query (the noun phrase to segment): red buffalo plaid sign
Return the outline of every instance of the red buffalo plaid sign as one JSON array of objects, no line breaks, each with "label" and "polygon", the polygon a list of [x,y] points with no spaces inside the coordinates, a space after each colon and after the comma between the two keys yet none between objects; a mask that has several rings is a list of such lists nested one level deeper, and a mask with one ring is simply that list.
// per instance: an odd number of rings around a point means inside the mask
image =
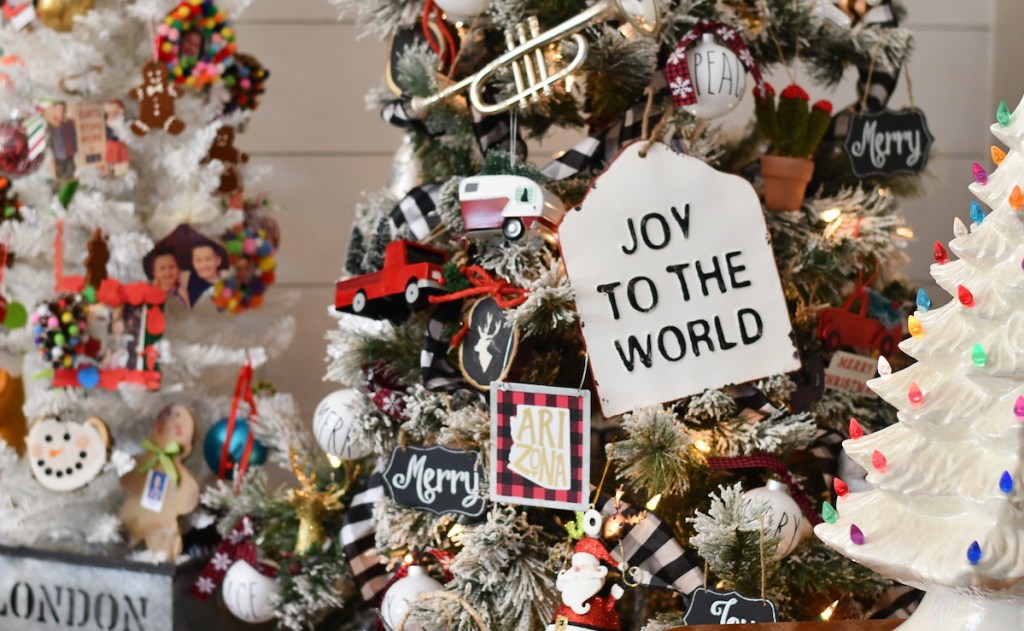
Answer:
[{"label": "red buffalo plaid sign", "polygon": [[590,469],[590,391],[501,382],[491,385],[491,444],[490,497],[500,502],[576,510],[584,510],[588,504]]}]

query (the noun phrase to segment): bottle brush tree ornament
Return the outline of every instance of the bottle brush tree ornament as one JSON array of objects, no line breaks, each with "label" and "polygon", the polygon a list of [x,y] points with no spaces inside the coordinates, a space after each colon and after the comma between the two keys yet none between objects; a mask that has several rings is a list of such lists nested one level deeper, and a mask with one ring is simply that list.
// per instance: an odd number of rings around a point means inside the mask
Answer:
[{"label": "bottle brush tree ornament", "polygon": [[765,182],[765,204],[770,210],[783,211],[798,210],[803,203],[806,187],[813,175],[814,164],[811,159],[825,135],[831,120],[832,105],[829,101],[821,100],[810,106],[808,93],[795,83],[784,89],[776,103],[774,88],[769,84],[762,90],[755,90],[755,111],[759,130],[770,140],[772,147],[770,153],[762,158],[762,172]]},{"label": "bottle brush tree ornament", "polygon": [[867,384],[899,411],[899,423],[868,435],[859,432],[844,444],[847,454],[866,471],[873,490],[854,494],[837,478],[837,516],[828,508],[825,522],[814,531],[827,545],[880,573],[927,592],[923,602],[899,631],[1019,631],[1024,629],[1024,539],[1022,497],[1024,470],[1020,458],[1024,412],[1024,356],[1017,349],[1017,322],[1024,297],[1024,273],[1021,266],[1024,232],[1012,199],[1024,172],[1024,103],[1010,117],[1004,116],[991,130],[1011,150],[996,171],[969,188],[992,212],[970,232],[959,229],[948,250],[960,260],[950,260],[944,248],[930,271],[936,282],[954,298],[942,307],[917,309],[918,333],[902,343],[901,349],[919,362],[899,372],[884,374]]}]

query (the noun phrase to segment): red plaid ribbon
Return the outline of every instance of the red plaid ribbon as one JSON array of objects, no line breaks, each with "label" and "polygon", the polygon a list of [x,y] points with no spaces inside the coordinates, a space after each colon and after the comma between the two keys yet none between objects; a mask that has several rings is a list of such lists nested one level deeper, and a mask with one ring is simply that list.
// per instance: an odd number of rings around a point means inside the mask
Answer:
[{"label": "red plaid ribbon", "polygon": [[260,572],[268,576],[275,576],[273,567],[257,563],[257,546],[251,541],[255,533],[250,517],[244,517],[236,525],[226,539],[217,546],[212,557],[188,591],[190,595],[199,600],[204,602],[210,598],[223,581],[228,570],[237,560],[244,560]]},{"label": "red plaid ribbon", "polygon": [[723,44],[734,52],[755,81],[755,95],[763,92],[765,84],[758,65],[745,42],[736,29],[724,24],[706,19],[703,19],[679,41],[673,52],[669,57],[664,70],[667,82],[670,89],[674,106],[679,107],[695,104],[697,99],[686,56],[687,50],[694,44],[699,41],[704,33],[713,32]]},{"label": "red plaid ribbon", "polygon": [[798,505],[804,515],[813,526],[822,523],[822,519],[814,509],[809,499],[800,486],[793,478],[787,466],[777,457],[767,454],[756,454],[747,456],[719,457],[708,457],[708,467],[717,470],[735,469],[766,468],[777,474],[783,483],[790,489],[791,495]]}]

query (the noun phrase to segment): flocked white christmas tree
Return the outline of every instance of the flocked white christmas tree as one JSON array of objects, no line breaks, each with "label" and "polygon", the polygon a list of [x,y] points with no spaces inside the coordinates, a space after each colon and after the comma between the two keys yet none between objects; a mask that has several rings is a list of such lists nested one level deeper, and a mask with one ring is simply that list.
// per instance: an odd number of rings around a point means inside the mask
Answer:
[{"label": "flocked white christmas tree", "polygon": [[[0,43],[7,58],[21,61],[4,68],[7,77],[0,91],[0,121],[16,120],[48,100],[124,100],[126,120],[110,123],[131,154],[130,170],[119,178],[107,178],[85,166],[74,173],[81,185],[66,209],[59,203],[47,161],[32,174],[13,179],[13,188],[25,205],[23,223],[5,222],[0,228],[0,242],[9,243],[16,262],[7,272],[3,288],[9,298],[31,309],[54,297],[54,237],[58,219],[64,226],[65,275],[82,274],[88,241],[96,228],[107,236],[110,255],[106,273],[122,283],[146,281],[142,257],[179,224],[187,224],[215,240],[243,218],[241,209],[227,209],[216,192],[224,166],[218,161],[203,161],[221,125],[244,125],[250,112],[223,113],[229,93],[220,83],[206,90],[185,87],[175,111],[187,126],[179,136],[157,129],[140,138],[128,129],[139,110],[127,94],[142,81],[142,68],[152,58],[155,29],[178,4],[177,0],[98,0],[64,33],[38,23],[23,31],[10,22],[0,25]],[[272,287],[261,308],[235,315],[217,310],[208,297],[192,309],[172,299],[164,305],[167,322],[160,355],[161,387],[154,393],[136,385],[123,385],[115,391],[51,388],[47,373],[53,371],[34,346],[31,327],[0,331],[0,366],[24,377],[27,394],[25,417],[53,416],[76,422],[96,415],[108,424],[116,449],[137,455],[161,408],[175,402],[192,409],[198,422],[194,453],[185,464],[201,479],[212,477],[203,459],[202,439],[208,427],[228,414],[238,369],[248,360],[257,368],[288,348],[296,326],[290,311],[296,296]],[[123,499],[118,468],[113,461],[88,486],[69,493],[49,492],[31,478],[28,462],[0,440],[0,540],[1,544],[86,549],[89,543],[100,549],[120,541],[118,510]],[[291,396],[280,394],[260,398],[257,436],[271,447],[287,447],[300,423]],[[231,19],[237,19],[250,1],[228,0],[217,3]],[[251,191],[266,171],[248,166],[241,170]]]},{"label": "flocked white christmas tree", "polygon": [[879,376],[867,384],[899,411],[899,423],[865,436],[854,422],[845,448],[852,459],[867,470],[871,491],[851,494],[842,480],[836,482],[838,516],[829,505],[824,510],[826,521],[814,531],[826,543],[851,558],[887,576],[928,592],[919,609],[900,629],[906,631],[954,630],[1001,631],[1024,629],[1024,443],[1024,338],[1021,334],[1024,305],[1024,194],[1024,101],[1012,112],[1002,103],[991,131],[1010,151],[992,148],[998,168],[990,175],[976,163],[971,191],[990,211],[976,202],[971,207],[972,228],[957,220],[948,251],[937,242],[931,275],[954,299],[942,307],[930,309],[930,300],[923,294],[909,324],[912,335],[900,347],[918,363],[891,375],[882,361]]}]

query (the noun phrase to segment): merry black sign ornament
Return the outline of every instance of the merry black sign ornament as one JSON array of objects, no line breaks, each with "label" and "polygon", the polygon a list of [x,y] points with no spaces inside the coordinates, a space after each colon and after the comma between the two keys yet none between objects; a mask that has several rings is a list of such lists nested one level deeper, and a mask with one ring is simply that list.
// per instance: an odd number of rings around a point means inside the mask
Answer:
[{"label": "merry black sign ornament", "polygon": [[855,114],[850,121],[850,126],[844,144],[854,174],[860,178],[920,173],[925,169],[933,137],[930,133],[924,113],[918,108],[896,111],[887,109],[876,112]]},{"label": "merry black sign ornament", "polygon": [[455,513],[470,516],[479,516],[485,511],[485,495],[482,487],[485,473],[478,453],[473,451],[457,451],[438,446],[428,448],[412,447],[394,449],[383,477],[388,493],[395,502],[406,507],[426,510],[436,514]]}]

